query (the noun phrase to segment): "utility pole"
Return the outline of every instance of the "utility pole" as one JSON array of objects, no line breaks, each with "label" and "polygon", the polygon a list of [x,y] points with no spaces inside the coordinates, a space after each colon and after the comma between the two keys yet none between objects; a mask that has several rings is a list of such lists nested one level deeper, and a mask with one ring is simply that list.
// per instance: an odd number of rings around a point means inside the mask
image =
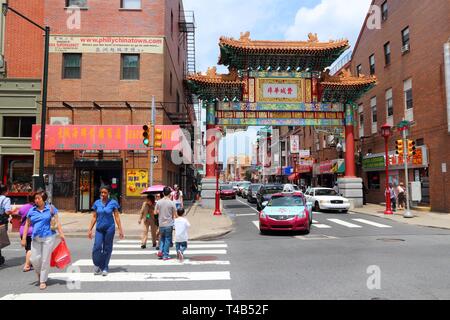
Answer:
[{"label": "utility pole", "polygon": [[154,164],[154,156],[155,136],[155,129],[156,115],[155,98],[156,97],[152,96],[151,117],[151,133],[150,160],[150,168],[149,183],[149,187],[154,185],[153,184],[154,178],[153,174]]},{"label": "utility pole", "polygon": [[[410,211],[410,205],[409,198],[410,200],[409,191],[409,185],[408,164],[408,151],[404,149],[404,153],[403,155],[404,159],[405,173],[405,181],[406,183],[405,188],[406,201],[407,209],[403,216],[405,218],[413,218],[414,216]],[[404,148],[407,148],[408,144],[407,137],[407,131],[409,128],[408,126],[408,129],[403,130],[403,140]]]}]

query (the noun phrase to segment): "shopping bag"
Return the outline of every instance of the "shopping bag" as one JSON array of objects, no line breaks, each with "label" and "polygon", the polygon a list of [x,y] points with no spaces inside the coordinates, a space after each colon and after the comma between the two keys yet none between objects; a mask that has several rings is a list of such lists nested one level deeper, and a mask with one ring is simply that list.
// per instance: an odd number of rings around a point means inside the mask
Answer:
[{"label": "shopping bag", "polygon": [[6,225],[2,225],[1,227],[0,225],[0,250],[10,245],[10,241],[8,236],[7,231]]},{"label": "shopping bag", "polygon": [[51,257],[51,264],[50,262],[51,267],[56,267],[59,269],[63,269],[70,264],[71,260],[71,257],[70,252],[66,244],[65,240],[62,240],[59,244],[53,251]]}]

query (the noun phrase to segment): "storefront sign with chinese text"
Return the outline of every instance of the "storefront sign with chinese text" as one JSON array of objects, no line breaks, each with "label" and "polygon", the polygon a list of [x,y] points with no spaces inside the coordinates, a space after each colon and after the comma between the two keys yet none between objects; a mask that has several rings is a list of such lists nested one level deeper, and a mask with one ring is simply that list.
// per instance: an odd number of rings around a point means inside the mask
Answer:
[{"label": "storefront sign with chinese text", "polygon": [[129,197],[140,197],[142,192],[148,187],[148,169],[127,169],[126,184],[126,195]]},{"label": "storefront sign with chinese text", "polygon": [[295,136],[290,136],[290,150],[291,154],[298,154],[300,150],[299,147],[300,147],[299,142],[299,136],[297,135],[293,135]]},{"label": "storefront sign with chinese text", "polygon": [[258,92],[257,101],[266,102],[304,102],[304,95],[303,91],[304,87],[304,79],[280,79],[264,78],[262,79],[257,79],[258,87]]}]

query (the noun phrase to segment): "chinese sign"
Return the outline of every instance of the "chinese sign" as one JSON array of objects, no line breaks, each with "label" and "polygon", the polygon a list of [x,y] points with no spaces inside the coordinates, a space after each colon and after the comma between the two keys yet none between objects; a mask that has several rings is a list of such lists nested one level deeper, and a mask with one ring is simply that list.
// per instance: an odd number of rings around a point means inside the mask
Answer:
[{"label": "chinese sign", "polygon": [[100,36],[79,36],[57,35],[50,37],[50,52],[53,53],[142,53],[163,54],[164,42],[164,38],[160,37],[128,37],[118,36],[113,37],[109,36],[104,37]]},{"label": "chinese sign", "polygon": [[297,135],[293,135],[295,136],[290,136],[290,150],[291,154],[298,154],[300,150],[299,147],[299,136]]},{"label": "chinese sign", "polygon": [[[365,157],[363,160],[363,171],[381,171],[385,169],[385,156],[382,154],[376,154],[369,157]],[[407,157],[408,164],[409,168],[428,167],[428,157],[427,150],[425,146],[419,146],[416,150],[416,155],[412,157]],[[394,150],[389,153],[389,170],[396,170],[404,168],[404,161],[402,156],[398,156]]]},{"label": "chinese sign", "polygon": [[[142,126],[136,125],[130,126],[74,125],[67,125],[63,126],[55,125],[48,125],[46,128],[45,150],[150,150],[143,143],[143,133]],[[162,147],[154,149],[158,151],[165,150],[181,150],[183,145],[182,142],[185,139],[182,131],[179,126],[175,125],[171,126],[160,126],[156,125],[155,128],[162,130]],[[40,146],[40,125],[33,125],[32,130],[32,150],[39,150]]]},{"label": "chinese sign", "polygon": [[380,168],[384,168],[385,166],[385,157],[383,156],[376,156],[378,157],[374,157],[363,159],[362,163],[363,167],[363,170],[367,171],[369,169]]},{"label": "chinese sign", "polygon": [[129,197],[140,197],[142,192],[148,187],[148,170],[144,169],[128,169],[126,177],[126,195]]},{"label": "chinese sign", "polygon": [[258,79],[258,102],[304,102],[304,95],[303,91],[304,87],[304,79]]},{"label": "chinese sign", "polygon": [[302,103],[304,102],[296,103],[265,103],[261,102],[257,103],[224,102],[223,102],[218,105],[217,111],[286,111],[317,112],[344,112],[344,106],[339,103]]}]

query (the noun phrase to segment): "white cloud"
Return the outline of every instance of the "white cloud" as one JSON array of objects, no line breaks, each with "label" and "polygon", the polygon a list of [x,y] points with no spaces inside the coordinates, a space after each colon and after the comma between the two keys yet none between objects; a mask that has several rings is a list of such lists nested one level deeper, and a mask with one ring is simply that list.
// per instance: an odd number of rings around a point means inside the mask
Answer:
[{"label": "white cloud", "polygon": [[293,25],[286,30],[286,39],[291,40],[297,40],[306,39],[308,32],[317,33],[320,41],[327,41],[331,39],[335,40],[345,38],[349,40],[352,46],[355,44],[365,18],[371,4],[371,0],[320,0],[322,1],[313,8],[302,7],[298,11]]}]

